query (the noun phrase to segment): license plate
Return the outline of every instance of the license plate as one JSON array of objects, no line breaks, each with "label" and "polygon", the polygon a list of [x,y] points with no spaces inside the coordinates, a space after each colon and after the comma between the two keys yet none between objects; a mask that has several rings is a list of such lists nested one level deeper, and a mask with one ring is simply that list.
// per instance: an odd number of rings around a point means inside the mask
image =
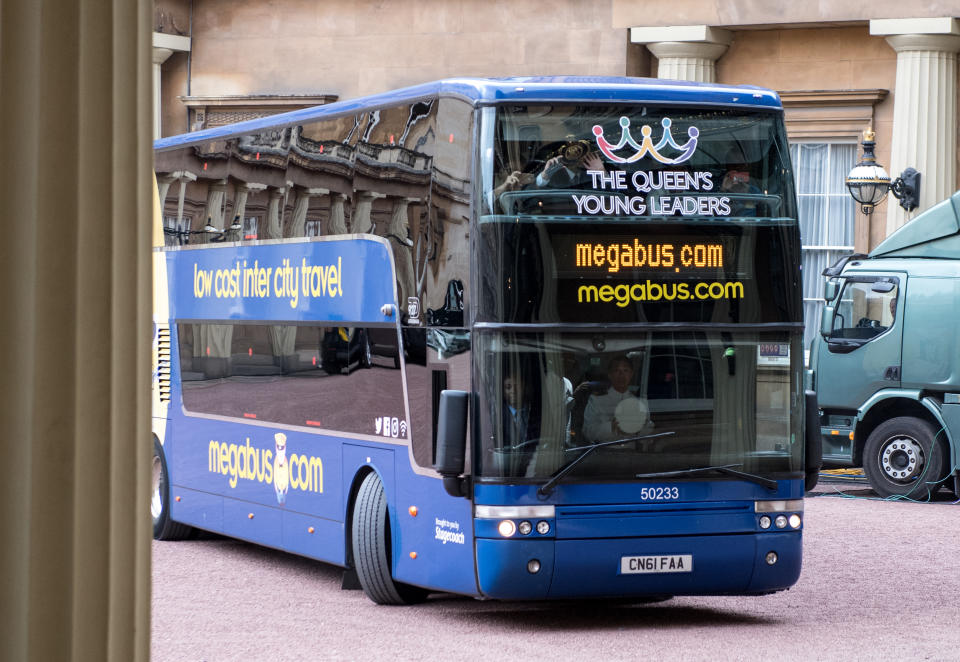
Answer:
[{"label": "license plate", "polygon": [[625,556],[621,558],[621,574],[648,574],[692,572],[693,566],[693,555],[661,555],[659,556]]}]

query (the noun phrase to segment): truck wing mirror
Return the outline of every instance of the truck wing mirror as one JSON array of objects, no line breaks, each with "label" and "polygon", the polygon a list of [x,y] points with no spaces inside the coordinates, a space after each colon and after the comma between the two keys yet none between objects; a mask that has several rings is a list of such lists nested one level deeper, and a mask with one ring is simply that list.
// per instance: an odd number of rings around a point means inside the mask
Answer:
[{"label": "truck wing mirror", "polygon": [[452,496],[466,496],[466,481],[460,477],[465,467],[466,438],[469,392],[455,390],[443,390],[440,395],[437,428],[437,455],[435,467],[442,477],[445,490]]},{"label": "truck wing mirror", "polygon": [[872,291],[878,293],[889,293],[895,289],[895,284],[889,281],[876,281],[872,284],[871,289]]},{"label": "truck wing mirror", "polygon": [[839,288],[839,283],[834,280],[826,280],[824,287],[824,299],[828,302],[833,300],[836,298]]},{"label": "truck wing mirror", "polygon": [[828,338],[832,333],[835,314],[835,307],[827,304],[823,309],[821,317],[820,333],[824,338]]}]

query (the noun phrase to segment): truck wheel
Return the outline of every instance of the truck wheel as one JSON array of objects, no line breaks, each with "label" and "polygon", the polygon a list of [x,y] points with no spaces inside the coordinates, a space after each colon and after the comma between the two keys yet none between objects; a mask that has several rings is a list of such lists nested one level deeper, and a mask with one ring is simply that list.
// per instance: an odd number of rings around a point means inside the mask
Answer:
[{"label": "truck wheel", "polygon": [[191,527],[174,521],[170,518],[169,477],[162,447],[158,440],[154,437],[153,442],[152,477],[151,510],[153,525],[153,537],[158,540],[177,540],[186,538],[192,531]]},{"label": "truck wheel", "polygon": [[368,597],[377,604],[390,605],[410,604],[424,600],[427,594],[427,590],[393,581],[390,564],[391,556],[389,520],[387,510],[387,502],[379,475],[371,473],[364,478],[358,493],[353,515],[352,526],[353,552],[355,567],[361,586]]},{"label": "truck wheel", "polygon": [[872,488],[882,497],[901,496],[917,499],[927,499],[936,492],[944,478],[943,469],[944,446],[942,440],[937,438],[937,430],[932,424],[922,419],[911,417],[897,417],[884,422],[869,435],[864,447],[863,459],[864,471]]}]

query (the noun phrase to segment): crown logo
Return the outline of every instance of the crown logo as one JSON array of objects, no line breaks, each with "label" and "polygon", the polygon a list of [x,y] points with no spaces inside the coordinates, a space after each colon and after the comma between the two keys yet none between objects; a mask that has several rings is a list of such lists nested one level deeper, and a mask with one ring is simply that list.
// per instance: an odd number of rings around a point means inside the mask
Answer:
[{"label": "crown logo", "polygon": [[[678,144],[673,137],[671,130],[672,120],[668,118],[662,118],[663,135],[658,143],[654,144],[651,136],[653,131],[649,125],[642,125],[641,130],[642,137],[639,145],[630,133],[630,121],[628,117],[622,116],[619,121],[621,128],[621,136],[619,142],[614,145],[605,139],[603,127],[599,125],[594,125],[592,130],[596,138],[596,143],[603,154],[610,160],[617,163],[632,163],[649,154],[658,162],[668,165],[673,165],[685,162],[690,159],[696,149],[700,130],[693,126],[688,128],[689,140],[683,145]],[[664,156],[660,151],[667,146],[681,153],[677,157],[671,158]],[[620,150],[627,145],[636,150],[633,154],[627,157],[618,156],[615,152]]]}]

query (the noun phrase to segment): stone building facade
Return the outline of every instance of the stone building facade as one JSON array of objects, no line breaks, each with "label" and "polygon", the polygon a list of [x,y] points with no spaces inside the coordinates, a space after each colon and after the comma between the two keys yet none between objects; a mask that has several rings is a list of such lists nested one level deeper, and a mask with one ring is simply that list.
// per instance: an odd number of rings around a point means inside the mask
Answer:
[{"label": "stone building facade", "polygon": [[[837,1],[813,3],[755,0],[552,0],[376,0],[313,2],[299,0],[155,0],[154,71],[157,94],[157,137],[454,76],[578,75],[655,77],[762,86],[778,91],[784,103],[800,202],[808,315],[817,314],[821,269],[845,252],[869,250],[893,230],[958,188],[957,54],[960,49],[960,0],[930,0],[921,4],[879,0],[866,7]],[[876,132],[876,157],[894,177],[909,165],[922,172],[920,207],[908,215],[891,196],[868,216],[858,209],[843,186],[843,177],[859,159],[862,133],[870,127]]]}]

